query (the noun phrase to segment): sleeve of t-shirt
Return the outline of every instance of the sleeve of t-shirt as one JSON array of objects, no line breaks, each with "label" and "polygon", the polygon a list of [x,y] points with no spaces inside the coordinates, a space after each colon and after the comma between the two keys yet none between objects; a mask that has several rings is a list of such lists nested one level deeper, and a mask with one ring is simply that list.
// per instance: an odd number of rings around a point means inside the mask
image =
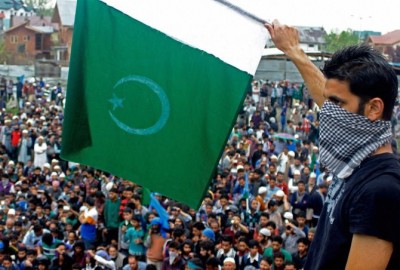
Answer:
[{"label": "sleeve of t-shirt", "polygon": [[400,216],[398,213],[398,208],[400,204],[400,180],[395,178],[393,175],[383,175],[365,184],[350,203],[349,218],[350,232],[353,234],[362,234],[379,238],[394,243],[392,242],[400,241]]}]

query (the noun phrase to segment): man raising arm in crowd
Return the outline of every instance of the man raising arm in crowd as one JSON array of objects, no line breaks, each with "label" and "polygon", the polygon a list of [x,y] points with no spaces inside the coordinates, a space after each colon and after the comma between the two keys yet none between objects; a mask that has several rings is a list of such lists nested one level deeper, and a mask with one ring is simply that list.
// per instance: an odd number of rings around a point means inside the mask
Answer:
[{"label": "man raising arm in crowd", "polygon": [[334,176],[320,219],[315,237],[310,249],[305,269],[400,269],[400,217],[398,207],[400,203],[400,167],[398,159],[392,154],[391,143],[392,137],[390,120],[397,94],[398,84],[395,73],[380,53],[365,45],[351,46],[335,53],[330,61],[326,63],[321,72],[310,60],[299,46],[299,35],[297,29],[276,22],[266,26],[276,47],[284,52],[295,64],[302,76],[315,102],[322,108],[320,119],[320,161]]}]

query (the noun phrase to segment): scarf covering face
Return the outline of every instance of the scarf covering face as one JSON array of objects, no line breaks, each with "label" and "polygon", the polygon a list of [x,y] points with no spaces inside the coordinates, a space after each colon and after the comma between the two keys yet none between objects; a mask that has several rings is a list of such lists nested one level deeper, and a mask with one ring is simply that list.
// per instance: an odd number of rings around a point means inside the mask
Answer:
[{"label": "scarf covering face", "polygon": [[329,101],[325,101],[322,108],[320,116],[320,140],[319,144],[320,154],[320,161],[322,165],[339,178],[342,179],[349,177],[352,173],[354,169],[360,165],[362,161],[370,155],[380,147],[390,142],[392,138],[391,125],[390,121],[386,121],[378,120],[373,122],[364,116],[352,113]]}]

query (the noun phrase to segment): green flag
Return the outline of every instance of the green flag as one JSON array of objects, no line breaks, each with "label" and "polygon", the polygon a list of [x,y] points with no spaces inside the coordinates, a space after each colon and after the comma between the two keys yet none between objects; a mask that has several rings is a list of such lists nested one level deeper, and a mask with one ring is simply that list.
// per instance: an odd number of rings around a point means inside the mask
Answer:
[{"label": "green flag", "polygon": [[194,207],[199,205],[206,190],[245,95],[245,90],[259,63],[266,37],[266,31],[263,26],[248,19],[213,0],[166,1],[120,0],[78,0],[75,21],[63,134],[62,158],[98,168],[130,180],[152,190]]}]

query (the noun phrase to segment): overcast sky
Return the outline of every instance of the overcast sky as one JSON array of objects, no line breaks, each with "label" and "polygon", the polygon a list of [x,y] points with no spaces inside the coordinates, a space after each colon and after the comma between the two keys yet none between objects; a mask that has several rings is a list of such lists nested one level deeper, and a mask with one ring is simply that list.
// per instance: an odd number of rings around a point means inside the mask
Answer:
[{"label": "overcast sky", "polygon": [[[298,26],[323,26],[326,31],[335,30],[345,30],[349,28],[356,30],[371,30],[386,33],[400,28],[400,0],[329,0],[331,1],[323,0],[229,0],[260,17],[269,21],[277,19],[286,24]],[[159,1],[167,1],[165,0],[146,0],[149,1],[154,1],[155,5]],[[55,0],[49,0],[54,6]]]},{"label": "overcast sky", "polygon": [[351,0],[336,0],[332,1],[320,0],[231,0],[242,6],[252,4],[248,8],[258,16],[271,21],[276,18],[283,23],[290,25],[303,26],[322,26],[328,31],[337,29],[344,30],[350,28],[354,30],[371,30],[386,33],[400,28],[400,0],[365,0],[361,1]]}]

